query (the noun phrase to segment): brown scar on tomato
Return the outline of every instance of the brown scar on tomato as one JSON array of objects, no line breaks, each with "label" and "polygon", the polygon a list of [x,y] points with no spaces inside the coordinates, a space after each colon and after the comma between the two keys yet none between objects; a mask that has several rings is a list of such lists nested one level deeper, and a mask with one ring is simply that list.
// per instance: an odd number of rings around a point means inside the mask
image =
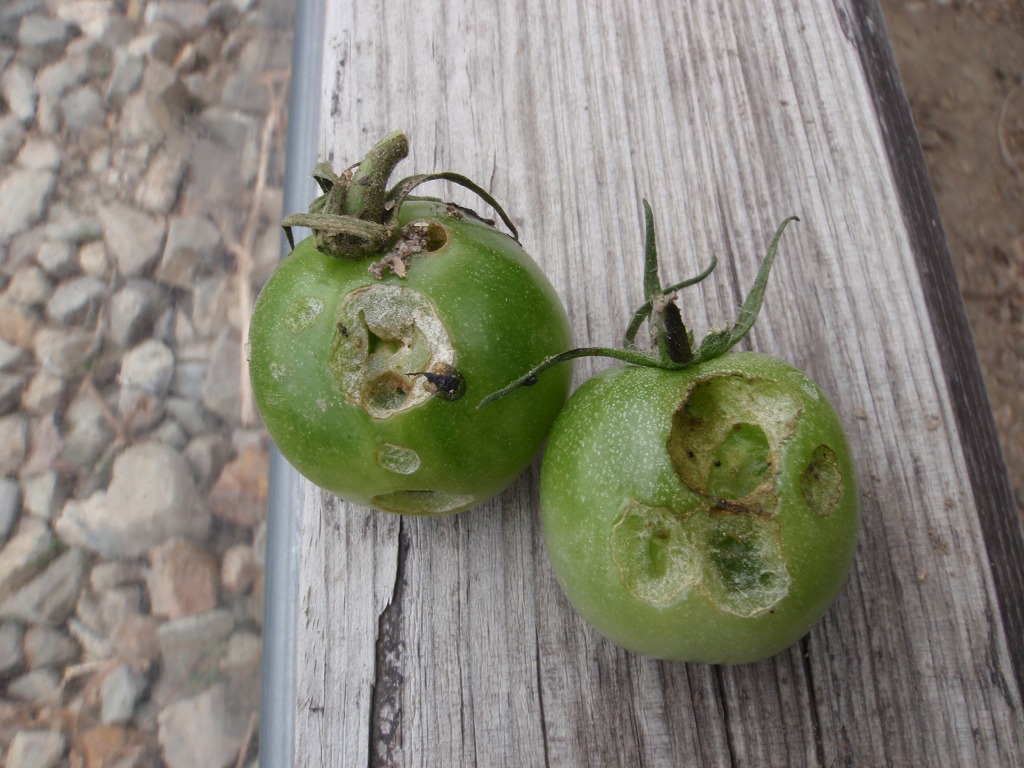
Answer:
[{"label": "brown scar on tomato", "polygon": [[425,253],[437,251],[447,243],[448,233],[446,229],[436,222],[414,221],[404,227],[399,238],[395,243],[391,250],[369,265],[368,273],[379,281],[389,272],[400,278],[405,278],[410,260]]}]

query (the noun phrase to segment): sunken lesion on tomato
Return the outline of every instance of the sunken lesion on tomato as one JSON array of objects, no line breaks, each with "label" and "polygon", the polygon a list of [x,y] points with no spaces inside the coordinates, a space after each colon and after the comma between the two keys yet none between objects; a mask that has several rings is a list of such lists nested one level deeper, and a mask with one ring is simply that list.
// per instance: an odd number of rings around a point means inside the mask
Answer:
[{"label": "sunken lesion on tomato", "polygon": [[782,550],[778,522],[771,518],[704,507],[684,513],[670,508],[647,505],[629,498],[612,528],[610,543],[611,555],[623,586],[639,601],[655,607],[664,607],[689,597],[695,590],[721,612],[742,617],[754,617],[772,609],[788,595],[791,578]]},{"label": "sunken lesion on tomato", "polygon": [[[653,606],[669,606],[696,591],[723,613],[751,618],[774,609],[789,593],[791,577],[781,543],[780,500],[780,465],[785,444],[793,437],[803,411],[799,392],[778,381],[729,372],[712,374],[691,384],[673,415],[667,447],[676,477],[700,502],[686,510],[648,505],[634,499],[627,500],[613,526],[610,541],[611,554],[623,586],[637,599]],[[799,474],[799,497],[811,512],[825,518],[839,505],[844,476],[835,450],[821,443],[804,459]]]},{"label": "sunken lesion on tomato", "polygon": [[407,286],[384,283],[375,283],[354,290],[343,299],[340,306],[330,358],[331,369],[346,400],[362,408],[372,417],[382,419],[423,404],[439,393],[433,376],[450,375],[454,368],[455,351],[449,335],[431,302],[420,292]]},{"label": "sunken lesion on tomato", "polygon": [[371,501],[374,506],[385,511],[409,515],[424,516],[450,514],[465,510],[477,503],[477,499],[472,495],[460,494],[428,489],[408,489],[375,495]]},{"label": "sunken lesion on tomato", "polygon": [[801,474],[800,481],[801,494],[810,509],[820,517],[828,517],[838,506],[841,499],[843,483],[843,474],[836,452],[826,444],[819,444],[813,451],[809,462]]},{"label": "sunken lesion on tomato", "polygon": [[687,488],[708,502],[720,508],[753,514],[772,515],[778,508],[777,469],[781,446],[793,433],[801,411],[800,398],[784,385],[771,380],[734,373],[722,373],[709,376],[694,383],[673,415],[668,450],[676,475]]}]

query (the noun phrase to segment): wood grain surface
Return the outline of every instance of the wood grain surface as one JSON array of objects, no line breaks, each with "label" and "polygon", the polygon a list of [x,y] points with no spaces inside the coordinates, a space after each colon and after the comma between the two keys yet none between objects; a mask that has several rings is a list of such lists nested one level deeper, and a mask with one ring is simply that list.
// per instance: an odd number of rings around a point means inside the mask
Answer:
[{"label": "wood grain surface", "polygon": [[[304,32],[323,36],[320,156],[345,167],[391,129],[407,131],[413,151],[398,174],[451,169],[481,182],[514,217],[524,245],[545,270],[568,308],[577,344],[616,344],[641,295],[642,197],[654,205],[665,281],[693,275],[715,254],[721,262],[712,280],[684,295],[684,311],[698,331],[733,320],[776,224],[791,213],[802,219],[785,233],[759,322],[745,346],[783,357],[820,383],[847,426],[860,476],[863,523],[854,570],[837,604],[803,641],[769,661],[738,667],[674,664],[634,657],[603,640],[571,611],[547,562],[537,520],[537,464],[499,498],[467,514],[434,519],[402,518],[353,507],[307,485],[302,506],[293,731],[295,766],[1013,765],[1024,762],[1021,710],[1021,539],[938,221],[875,4],[850,0],[527,0],[515,3],[392,0],[378,4],[327,2],[324,22]],[[439,185],[430,192],[479,208],[466,193]],[[608,364],[578,362],[576,384]]]}]

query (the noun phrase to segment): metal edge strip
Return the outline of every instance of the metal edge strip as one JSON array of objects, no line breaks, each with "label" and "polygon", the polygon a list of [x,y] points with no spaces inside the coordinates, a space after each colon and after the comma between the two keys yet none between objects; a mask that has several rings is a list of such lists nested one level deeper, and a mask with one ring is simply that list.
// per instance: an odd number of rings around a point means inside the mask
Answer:
[{"label": "metal edge strip", "polygon": [[[293,765],[295,753],[296,648],[303,483],[299,474],[272,447],[270,462],[266,543],[264,613],[261,668],[259,747],[259,765],[263,768],[276,768]],[[317,160],[320,137],[321,77],[325,0],[297,0],[295,11],[283,205],[285,211],[305,211],[313,191],[309,175]],[[289,251],[282,233],[282,256]]]}]

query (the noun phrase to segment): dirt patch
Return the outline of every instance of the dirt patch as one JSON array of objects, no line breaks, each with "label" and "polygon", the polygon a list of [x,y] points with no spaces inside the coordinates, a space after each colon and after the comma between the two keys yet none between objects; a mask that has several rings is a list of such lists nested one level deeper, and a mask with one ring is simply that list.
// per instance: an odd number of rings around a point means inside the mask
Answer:
[{"label": "dirt patch", "polygon": [[1024,515],[1024,257],[1024,0],[998,0],[959,2],[881,0],[882,9],[923,148],[961,288],[1018,505]]}]

